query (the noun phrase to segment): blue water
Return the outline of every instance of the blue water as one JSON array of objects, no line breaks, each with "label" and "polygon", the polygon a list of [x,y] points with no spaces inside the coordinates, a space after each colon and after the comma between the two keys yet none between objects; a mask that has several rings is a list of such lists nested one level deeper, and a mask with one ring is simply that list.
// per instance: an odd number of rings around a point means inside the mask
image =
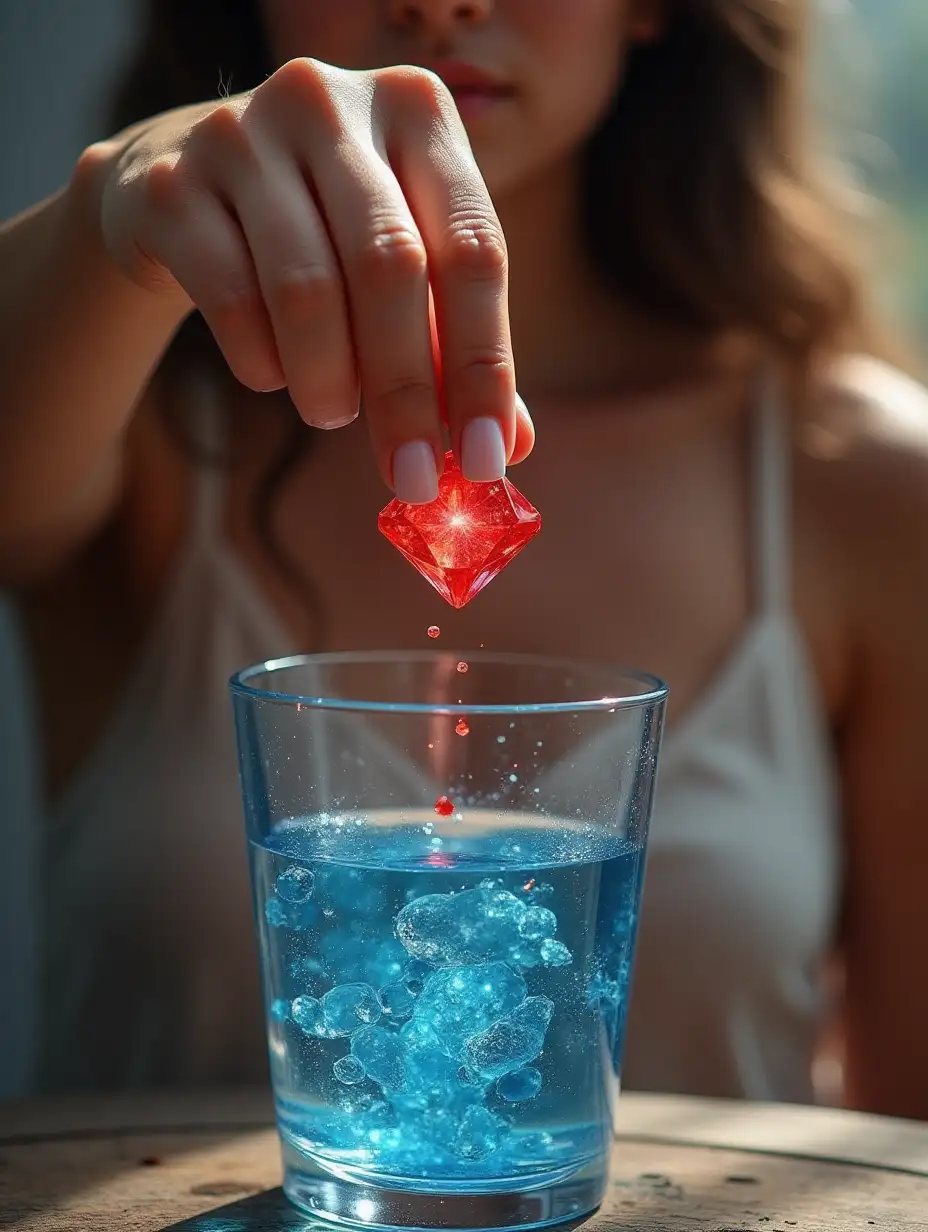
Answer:
[{"label": "blue water", "polygon": [[291,1152],[338,1176],[393,1188],[437,1192],[484,1192],[547,1185],[607,1158],[619,1071],[643,862],[641,851],[591,826],[526,825],[524,816],[470,812],[465,825],[435,825],[435,818],[379,814],[374,818],[328,817],[288,822],[251,850],[268,1013],[270,1056],[281,1132]]}]

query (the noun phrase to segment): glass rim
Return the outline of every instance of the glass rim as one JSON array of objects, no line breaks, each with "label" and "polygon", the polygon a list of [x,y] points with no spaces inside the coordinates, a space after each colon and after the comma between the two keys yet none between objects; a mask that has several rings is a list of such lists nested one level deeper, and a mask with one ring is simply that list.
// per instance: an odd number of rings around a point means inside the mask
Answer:
[{"label": "glass rim", "polygon": [[[242,669],[233,675],[228,683],[233,696],[269,703],[295,706],[324,711],[346,711],[389,714],[454,715],[465,711],[469,715],[527,715],[624,711],[644,708],[665,702],[669,691],[668,684],[653,674],[615,664],[552,656],[484,651],[449,651],[436,648],[416,651],[346,651],[298,654],[267,660]],[[549,668],[618,676],[638,687],[637,691],[599,697],[536,703],[447,703],[374,701],[360,698],[332,697],[286,692],[256,686],[250,682],[256,677],[312,665],[381,665],[435,662],[457,656],[471,665],[479,664]]]}]

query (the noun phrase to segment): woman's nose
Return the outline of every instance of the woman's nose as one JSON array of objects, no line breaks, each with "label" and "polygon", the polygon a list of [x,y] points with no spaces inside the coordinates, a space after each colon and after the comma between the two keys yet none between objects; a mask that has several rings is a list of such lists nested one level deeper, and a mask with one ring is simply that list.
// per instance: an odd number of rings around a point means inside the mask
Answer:
[{"label": "woman's nose", "polygon": [[388,9],[391,20],[397,23],[424,25],[432,25],[445,28],[458,24],[471,26],[487,19],[494,8],[494,0],[389,0]]}]

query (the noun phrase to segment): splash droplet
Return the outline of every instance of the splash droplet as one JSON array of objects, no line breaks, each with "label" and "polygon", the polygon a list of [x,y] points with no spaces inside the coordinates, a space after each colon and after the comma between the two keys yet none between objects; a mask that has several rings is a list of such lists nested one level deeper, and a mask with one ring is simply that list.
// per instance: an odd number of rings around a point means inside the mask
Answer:
[{"label": "splash droplet", "polygon": [[465,736],[469,734],[470,730],[469,725],[466,719],[462,718],[456,725],[455,730],[458,735]]},{"label": "splash droplet", "polygon": [[428,626],[427,633],[429,638],[436,639],[440,636],[440,627],[436,625]]},{"label": "splash droplet", "polygon": [[437,798],[434,805],[434,811],[441,817],[448,817],[454,813],[455,807],[451,800],[446,796],[442,795]]},{"label": "splash droplet", "polygon": [[467,672],[469,670],[469,666],[467,662],[462,661],[457,663],[457,671],[462,674]]}]

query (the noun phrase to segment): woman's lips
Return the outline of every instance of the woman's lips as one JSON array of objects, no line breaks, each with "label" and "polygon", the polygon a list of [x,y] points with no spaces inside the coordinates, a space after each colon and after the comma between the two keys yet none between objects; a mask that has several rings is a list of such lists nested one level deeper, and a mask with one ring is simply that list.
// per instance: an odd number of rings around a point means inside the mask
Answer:
[{"label": "woman's lips", "polygon": [[511,98],[514,93],[513,88],[490,73],[466,62],[456,61],[444,61],[429,66],[447,85],[463,118],[472,118],[482,114],[494,106]]}]

